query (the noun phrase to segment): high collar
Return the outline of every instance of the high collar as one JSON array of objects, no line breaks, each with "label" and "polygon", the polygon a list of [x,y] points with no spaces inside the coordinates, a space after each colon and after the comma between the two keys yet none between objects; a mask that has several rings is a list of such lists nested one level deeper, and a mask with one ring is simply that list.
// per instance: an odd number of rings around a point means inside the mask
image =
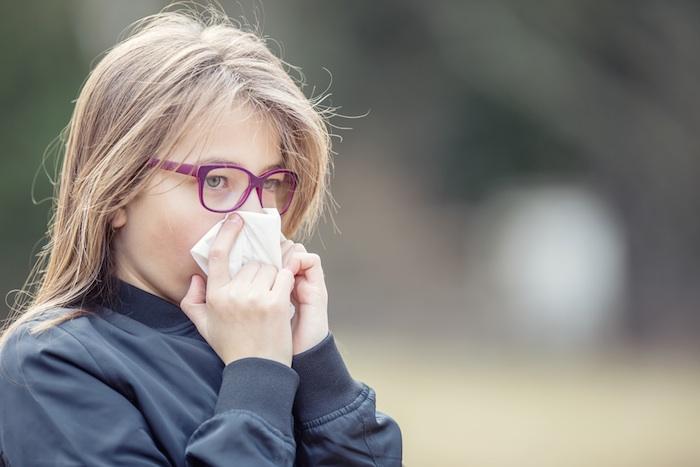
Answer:
[{"label": "high collar", "polygon": [[161,297],[157,296],[121,279],[116,279],[116,293],[113,299],[104,304],[113,311],[123,314],[150,327],[162,330],[174,328],[178,329],[186,327],[186,323],[195,326],[178,305],[172,303]]}]

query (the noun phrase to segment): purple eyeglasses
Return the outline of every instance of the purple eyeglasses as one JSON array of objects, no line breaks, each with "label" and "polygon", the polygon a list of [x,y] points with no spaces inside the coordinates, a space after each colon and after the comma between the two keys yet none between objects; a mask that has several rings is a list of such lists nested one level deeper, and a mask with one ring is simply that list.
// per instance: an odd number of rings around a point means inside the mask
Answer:
[{"label": "purple eyeglasses", "polygon": [[[298,181],[297,175],[291,170],[280,168],[271,169],[258,176],[241,166],[232,163],[222,164],[205,164],[199,165],[187,164],[164,160],[161,168],[197,178],[200,203],[206,209],[213,212],[222,213],[234,211],[244,204],[254,187],[263,208],[276,208],[281,215],[289,209]],[[157,166],[161,159],[151,158],[148,162],[148,166],[153,167]]]}]

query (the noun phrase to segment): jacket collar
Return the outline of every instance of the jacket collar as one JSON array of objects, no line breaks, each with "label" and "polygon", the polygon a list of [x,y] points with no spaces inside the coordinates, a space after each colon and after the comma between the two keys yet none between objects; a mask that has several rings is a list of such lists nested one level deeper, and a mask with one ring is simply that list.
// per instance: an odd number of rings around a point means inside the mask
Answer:
[{"label": "jacket collar", "polygon": [[103,305],[115,312],[121,313],[150,327],[158,329],[163,329],[177,327],[185,327],[186,322],[194,326],[189,318],[178,305],[172,303],[161,297],[157,296],[121,279],[116,279],[116,292],[112,300]]}]

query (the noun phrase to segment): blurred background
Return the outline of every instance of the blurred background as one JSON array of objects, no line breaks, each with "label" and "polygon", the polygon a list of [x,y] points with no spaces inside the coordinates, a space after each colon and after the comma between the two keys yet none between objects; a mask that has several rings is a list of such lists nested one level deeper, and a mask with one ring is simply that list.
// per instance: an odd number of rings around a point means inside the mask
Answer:
[{"label": "blurred background", "polygon": [[[339,207],[325,217],[307,249],[321,255],[328,283],[330,325],[353,376],[376,389],[378,409],[395,417],[403,431],[405,466],[700,466],[700,313],[700,184],[700,92],[700,3],[689,1],[488,0],[388,1],[221,1],[229,16],[259,26],[274,52],[303,71],[307,97],[332,92],[325,104],[341,106],[333,123],[335,163],[331,187]],[[45,240],[56,157],[43,158],[69,119],[81,85],[97,59],[132,21],[160,10],[167,2],[152,0],[66,0],[58,2],[1,0],[0,133],[3,181],[0,185],[0,285],[3,319]]]}]

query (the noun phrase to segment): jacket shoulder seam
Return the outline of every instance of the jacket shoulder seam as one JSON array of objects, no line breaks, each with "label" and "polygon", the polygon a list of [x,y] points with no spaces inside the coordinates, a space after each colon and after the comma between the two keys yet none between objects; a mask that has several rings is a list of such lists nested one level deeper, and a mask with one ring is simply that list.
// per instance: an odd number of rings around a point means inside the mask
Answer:
[{"label": "jacket shoulder seam", "polygon": [[87,347],[85,346],[83,342],[79,339],[72,333],[66,329],[62,327],[58,326],[58,328],[69,336],[74,340],[84,349],[86,353],[90,358],[98,370],[103,381],[109,381],[103,369]]}]

